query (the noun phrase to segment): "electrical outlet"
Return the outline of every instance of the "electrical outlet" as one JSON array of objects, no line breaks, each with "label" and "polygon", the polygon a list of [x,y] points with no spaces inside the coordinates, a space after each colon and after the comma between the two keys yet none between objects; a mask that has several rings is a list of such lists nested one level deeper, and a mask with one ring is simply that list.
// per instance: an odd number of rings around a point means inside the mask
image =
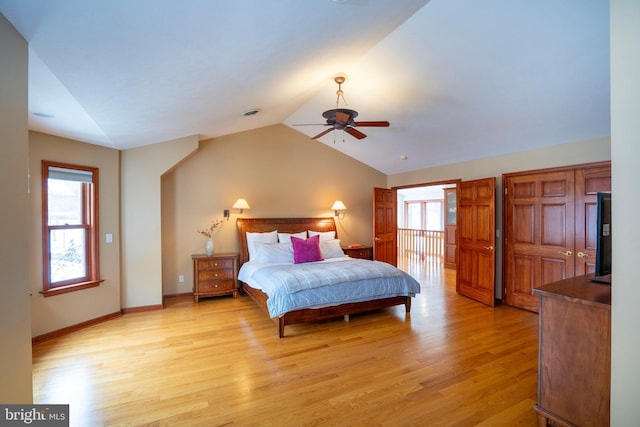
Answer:
[{"label": "electrical outlet", "polygon": [[179,275],[178,279],[179,283],[184,283],[184,275]]}]

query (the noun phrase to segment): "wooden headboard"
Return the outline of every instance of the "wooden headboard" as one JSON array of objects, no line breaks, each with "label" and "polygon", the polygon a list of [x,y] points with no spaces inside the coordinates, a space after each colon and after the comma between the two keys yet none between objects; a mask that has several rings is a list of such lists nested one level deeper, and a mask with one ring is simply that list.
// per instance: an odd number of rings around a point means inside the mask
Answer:
[{"label": "wooden headboard", "polygon": [[239,244],[240,256],[240,267],[249,260],[249,256],[246,236],[246,232],[268,232],[276,230],[282,233],[296,233],[309,230],[322,232],[327,231],[335,231],[337,236],[337,232],[335,222],[333,217],[326,217],[324,218],[238,218],[237,223],[240,245]]}]

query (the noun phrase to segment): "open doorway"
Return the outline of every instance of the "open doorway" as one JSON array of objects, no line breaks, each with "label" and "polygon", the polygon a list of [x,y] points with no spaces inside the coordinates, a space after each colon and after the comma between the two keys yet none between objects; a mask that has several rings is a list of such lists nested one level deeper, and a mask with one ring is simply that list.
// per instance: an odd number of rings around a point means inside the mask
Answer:
[{"label": "open doorway", "polygon": [[456,265],[456,219],[457,215],[456,190],[456,182],[451,182],[397,189],[398,267],[418,277],[443,275],[445,268],[455,271]]}]

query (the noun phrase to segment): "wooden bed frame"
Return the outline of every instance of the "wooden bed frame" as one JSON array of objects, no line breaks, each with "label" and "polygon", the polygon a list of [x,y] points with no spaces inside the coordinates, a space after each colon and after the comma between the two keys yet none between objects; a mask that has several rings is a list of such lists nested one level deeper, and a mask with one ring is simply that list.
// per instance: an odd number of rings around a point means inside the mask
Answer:
[{"label": "wooden bed frame", "polygon": [[[367,301],[343,304],[318,308],[309,308],[296,310],[288,312],[278,318],[278,332],[281,339],[284,335],[284,326],[293,324],[314,321],[343,316],[347,317],[351,314],[375,310],[404,304],[408,314],[410,312],[411,304],[411,296],[398,296]],[[249,260],[246,232],[269,232],[275,230],[284,233],[295,233],[310,230],[323,232],[328,231],[335,231],[338,238],[334,218],[327,218],[259,218],[237,219],[237,224],[240,240],[240,267]],[[263,292],[240,281],[241,291],[246,293],[268,314],[267,303],[268,296]]]}]

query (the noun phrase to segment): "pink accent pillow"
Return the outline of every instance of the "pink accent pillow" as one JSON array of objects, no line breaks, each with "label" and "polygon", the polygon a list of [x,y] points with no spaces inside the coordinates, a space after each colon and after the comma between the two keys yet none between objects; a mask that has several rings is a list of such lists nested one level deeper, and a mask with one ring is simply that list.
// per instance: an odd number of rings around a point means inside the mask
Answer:
[{"label": "pink accent pillow", "polygon": [[320,236],[317,235],[307,239],[302,239],[292,236],[291,240],[293,247],[294,259],[294,263],[304,263],[308,262],[321,261],[323,260],[319,246]]}]

